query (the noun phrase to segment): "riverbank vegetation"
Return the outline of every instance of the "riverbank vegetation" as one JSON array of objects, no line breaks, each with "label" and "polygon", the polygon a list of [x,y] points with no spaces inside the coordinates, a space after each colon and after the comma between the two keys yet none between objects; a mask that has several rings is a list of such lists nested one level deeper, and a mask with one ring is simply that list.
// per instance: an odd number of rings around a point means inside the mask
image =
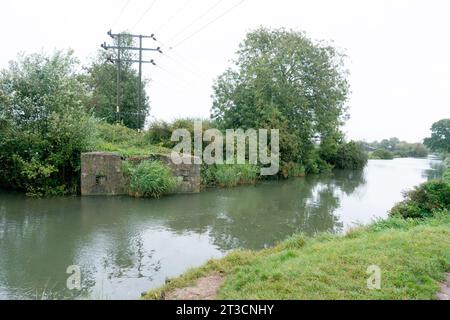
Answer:
[{"label": "riverbank vegetation", "polygon": [[22,190],[32,195],[56,195],[77,192],[80,166],[80,153],[93,148],[95,137],[95,120],[84,111],[83,106],[87,93],[76,72],[77,61],[71,52],[57,52],[53,55],[35,54],[19,57],[18,61],[10,63],[9,69],[1,71],[0,79],[0,187]]},{"label": "riverbank vegetation", "polygon": [[450,119],[442,119],[432,125],[431,130],[432,134],[431,137],[425,139],[424,144],[433,151],[436,152],[447,155],[450,154]]},{"label": "riverbank vegetation", "polygon": [[158,198],[173,191],[178,186],[179,182],[173,175],[170,169],[160,161],[143,161],[136,165],[129,162],[124,162],[123,167],[124,174],[130,179],[129,188],[129,194],[135,197]]},{"label": "riverbank vegetation", "polygon": [[[288,166],[292,163],[302,166],[307,173],[316,173],[330,170],[333,166],[360,169],[365,166],[367,159],[365,154],[354,145],[346,145],[340,128],[348,117],[346,103],[349,91],[348,72],[344,65],[345,58],[343,54],[325,42],[314,42],[303,33],[281,29],[260,28],[248,34],[240,45],[234,65],[219,76],[214,85],[212,118],[220,129],[276,128],[280,130],[280,142],[281,168]],[[281,172],[285,173],[290,171],[282,168]],[[341,162],[340,156],[348,158]]]},{"label": "riverbank vegetation", "polygon": [[364,142],[359,142],[362,147],[368,152],[371,159],[386,160],[391,160],[395,158],[423,158],[428,156],[429,151],[425,145],[421,143],[409,143],[401,140],[397,138],[391,138],[389,139],[385,139],[379,142],[375,141],[370,143]]},{"label": "riverbank vegetation", "polygon": [[[166,292],[192,285],[200,278],[215,274],[226,278],[218,293],[216,299],[380,299],[434,299],[439,289],[438,283],[444,280],[444,273],[450,271],[450,216],[448,212],[436,212],[434,217],[423,220],[417,220],[394,217],[376,223],[368,227],[360,227],[343,236],[325,235],[309,238],[300,235],[294,236],[275,247],[258,252],[248,251],[237,251],[220,260],[211,260],[203,267],[191,270],[179,278],[170,280],[163,288],[151,291],[143,298],[148,299],[160,299]],[[367,280],[370,275],[366,273],[368,266],[377,265],[381,268],[381,290],[370,290],[367,286]]]},{"label": "riverbank vegetation", "polygon": [[369,158],[375,160],[392,160],[396,157],[394,155],[391,151],[384,149],[377,149],[377,150],[371,153],[369,153]]},{"label": "riverbank vegetation", "polygon": [[110,124],[103,122],[98,122],[96,126],[97,133],[94,147],[92,148],[96,151],[114,152],[119,154],[124,158],[144,156],[148,156],[156,154],[166,154],[170,153],[170,150],[162,146],[151,143],[151,132],[147,131],[139,131],[128,128],[120,124]]},{"label": "riverbank vegetation", "polygon": [[243,185],[254,184],[260,179],[258,166],[248,164],[236,165],[230,165],[225,164],[221,165],[207,165],[203,166],[201,174],[202,182],[203,186],[208,187],[222,187],[226,188],[235,187],[239,185]]},{"label": "riverbank vegetation", "polygon": [[[275,247],[257,252],[238,250],[219,260],[212,260],[202,267],[190,270],[180,277],[169,281],[161,288],[148,292],[143,299],[161,299],[174,290],[194,285],[198,279],[215,275],[225,279],[217,289],[217,299],[418,299],[434,300],[439,290],[439,282],[445,280],[445,273],[450,271],[450,182],[444,178],[421,185],[405,195],[405,201],[392,208],[389,218],[377,221],[368,226],[361,226],[351,230],[345,235],[322,234],[311,238],[301,235],[295,235]],[[367,284],[369,266],[378,266],[381,272],[381,289],[370,289]],[[450,171],[448,166],[446,176]]]},{"label": "riverbank vegetation", "polygon": [[[137,74],[129,65],[123,64],[121,109],[117,109],[114,67],[107,62],[103,51],[87,66],[81,66],[71,51],[59,51],[51,55],[42,53],[21,56],[0,74],[0,187],[23,191],[32,195],[53,195],[74,194],[79,192],[80,152],[103,151],[116,152],[125,158],[169,152],[176,143],[170,140],[173,130],[184,128],[193,133],[193,119],[180,119],[170,123],[159,121],[151,123],[148,130],[144,130],[145,119],[150,110],[150,99],[144,92],[136,93]],[[342,127],[349,116],[346,104],[349,92],[348,71],[345,67],[345,56],[331,45],[311,40],[304,33],[282,29],[259,28],[247,34],[240,46],[233,66],[217,78],[214,85],[211,119],[203,120],[203,131],[216,127],[223,132],[227,129],[280,129],[280,169],[278,177],[288,178],[329,171],[333,169],[361,169],[366,165],[368,157],[361,144],[345,140]],[[255,166],[226,166],[203,169],[205,185],[230,186],[256,182],[260,177],[255,175]],[[433,150],[448,150],[448,123],[444,120],[433,126],[433,135],[426,143]],[[387,150],[397,156],[425,156],[423,146],[388,140]],[[141,108],[135,109],[139,95],[143,98]],[[123,55],[132,60],[133,52],[124,51]],[[133,40],[125,36],[120,38],[125,44]]]},{"label": "riverbank vegetation", "polygon": [[394,207],[390,213],[394,216],[400,216],[404,218],[427,218],[433,216],[434,212],[438,210],[446,210],[450,212],[450,184],[448,180],[448,176],[450,171],[448,168],[442,180],[438,180],[427,182],[404,194],[405,200]]}]

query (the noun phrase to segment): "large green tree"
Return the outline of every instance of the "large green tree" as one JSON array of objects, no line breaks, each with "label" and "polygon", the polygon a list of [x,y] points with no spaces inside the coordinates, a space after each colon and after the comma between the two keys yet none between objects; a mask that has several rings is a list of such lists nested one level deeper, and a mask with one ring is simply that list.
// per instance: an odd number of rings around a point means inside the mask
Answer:
[{"label": "large green tree", "polygon": [[18,60],[11,62],[9,68],[0,72],[0,186],[23,190],[35,194],[49,194],[75,192],[78,185],[80,165],[80,152],[90,148],[95,130],[94,121],[86,114],[84,104],[87,94],[85,86],[77,74],[78,62],[71,52],[57,52],[53,55],[39,54],[20,56]]},{"label": "large green tree", "polygon": [[234,65],[218,78],[214,86],[212,117],[224,128],[269,128],[280,129],[280,150],[283,163],[295,162],[307,165],[317,154],[315,145],[318,141],[325,148],[337,153],[337,145],[343,140],[339,129],[347,117],[346,101],[349,91],[347,76],[348,72],[344,67],[344,56],[333,47],[323,42],[315,42],[306,37],[304,33],[279,29],[275,30],[260,28],[248,34],[241,44]]},{"label": "large green tree", "polygon": [[432,133],[431,137],[424,140],[424,143],[427,147],[436,152],[443,152],[450,153],[450,119],[443,119],[433,124],[431,129]]},{"label": "large green tree", "polygon": [[[147,81],[142,79],[141,102],[139,106],[139,75],[131,62],[125,60],[136,60],[136,54],[134,51],[122,49],[121,52],[120,95],[120,104],[119,113],[117,113],[117,64],[110,61],[118,58],[117,51],[107,51],[103,50],[99,51],[98,55],[87,69],[87,73],[85,78],[92,95],[87,106],[89,111],[99,118],[109,123],[121,122],[126,126],[133,129],[143,129],[145,122],[150,110],[150,101],[145,89]],[[114,41],[114,46],[131,46],[135,44],[132,38],[122,35],[119,40],[117,37]]]}]

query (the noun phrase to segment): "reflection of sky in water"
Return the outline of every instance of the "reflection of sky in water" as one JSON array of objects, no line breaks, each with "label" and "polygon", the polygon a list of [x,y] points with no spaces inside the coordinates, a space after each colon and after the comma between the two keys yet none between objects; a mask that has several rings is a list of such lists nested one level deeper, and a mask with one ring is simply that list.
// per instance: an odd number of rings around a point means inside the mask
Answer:
[{"label": "reflection of sky in water", "polygon": [[[346,227],[359,223],[366,224],[377,218],[383,218],[387,216],[389,211],[395,203],[403,200],[402,193],[426,181],[428,177],[425,173],[430,168],[430,164],[437,164],[441,162],[434,160],[400,159],[396,159],[392,161],[373,160],[365,171],[365,175],[366,183],[360,186],[355,192],[350,195],[341,194],[340,198],[341,205],[336,212]],[[428,173],[433,177],[433,172]]]},{"label": "reflection of sky in water", "polygon": [[[59,298],[136,299],[144,291],[162,285],[167,278],[174,277],[215,257],[219,258],[232,249],[240,248],[259,249],[270,246],[297,232],[312,234],[316,232],[340,232],[356,222],[368,223],[375,217],[385,217],[393,204],[401,199],[401,192],[424,181],[433,174],[429,160],[397,159],[393,161],[371,161],[364,172],[340,171],[331,174],[277,182],[263,182],[257,185],[227,190],[213,189],[198,195],[171,196],[158,200],[133,199],[125,197],[111,198],[79,198],[73,197],[36,200],[13,194],[0,194],[0,285],[0,298]],[[81,265],[83,290],[81,294],[65,291],[66,270],[69,265]]]}]

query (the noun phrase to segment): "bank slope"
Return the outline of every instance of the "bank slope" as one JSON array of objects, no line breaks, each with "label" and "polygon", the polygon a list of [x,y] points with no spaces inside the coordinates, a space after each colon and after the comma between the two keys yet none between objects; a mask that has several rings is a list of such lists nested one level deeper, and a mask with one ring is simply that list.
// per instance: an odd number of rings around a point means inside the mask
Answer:
[{"label": "bank slope", "polygon": [[[450,213],[446,211],[433,218],[425,220],[405,220],[398,218],[391,218],[351,232],[345,236],[324,235],[309,239],[302,236],[294,236],[276,247],[258,252],[244,251],[237,251],[220,260],[212,260],[200,268],[191,270],[179,278],[171,280],[163,288],[149,292],[144,299],[160,299],[170,295],[175,289],[191,286],[199,279],[216,274],[226,278],[218,290],[217,299],[400,299],[435,299],[439,289],[439,283],[445,279],[445,273],[450,271]],[[381,290],[368,290],[367,281],[370,275],[366,273],[368,266],[377,265],[381,270]]]}]

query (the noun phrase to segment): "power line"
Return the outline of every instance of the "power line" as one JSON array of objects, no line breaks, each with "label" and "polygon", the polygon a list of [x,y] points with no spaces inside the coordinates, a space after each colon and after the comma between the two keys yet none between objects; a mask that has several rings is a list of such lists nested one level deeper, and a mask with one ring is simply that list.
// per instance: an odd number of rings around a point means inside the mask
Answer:
[{"label": "power line", "polygon": [[142,21],[148,13],[154,6],[156,4],[157,0],[153,0],[153,1],[150,5],[144,12],[140,18],[141,19],[138,19],[134,26],[131,28],[133,29],[137,27]]},{"label": "power line", "polygon": [[179,61],[181,60],[178,60],[164,52],[163,55],[164,56],[176,63],[182,67],[190,73],[204,80],[210,80],[210,78],[197,70],[191,69],[191,68],[187,66],[188,65]]},{"label": "power line", "polygon": [[207,15],[223,2],[225,0],[219,0],[211,6],[205,11],[200,15],[193,20],[193,21],[170,38],[169,41],[171,41],[176,38],[181,34],[185,32],[188,29],[192,27],[195,23],[203,18]]},{"label": "power line", "polygon": [[[141,121],[141,112],[140,110],[142,106],[142,64],[147,63],[156,65],[154,60],[144,61],[142,56],[144,51],[156,51],[162,53],[159,47],[157,48],[143,48],[143,39],[151,39],[156,40],[153,35],[148,36],[127,34],[123,33],[113,34],[110,30],[107,34],[112,38],[117,41],[117,45],[106,45],[106,42],[100,46],[106,50],[112,49],[117,51],[117,58],[108,58],[109,61],[117,64],[117,101],[116,110],[117,120],[120,121],[122,92],[121,79],[121,67],[123,62],[130,63],[139,63],[139,72],[138,95],[138,106],[137,104],[138,115],[137,124],[140,125]],[[125,50],[132,50],[139,51],[139,59],[137,60],[133,58],[122,58],[121,53]],[[124,45],[121,40],[128,37],[129,38],[139,38],[139,46],[135,48],[133,44],[129,45]]]},{"label": "power line", "polygon": [[118,15],[113,24],[113,26],[116,26],[119,21],[123,15],[125,11],[129,4],[130,4],[131,0],[127,0],[126,2],[120,11],[119,15]]},{"label": "power line", "polygon": [[170,71],[158,64],[155,66],[167,74],[171,77],[177,82],[184,87],[184,88],[189,90],[196,89],[196,87],[192,85],[193,84],[179,77]]},{"label": "power line", "polygon": [[[200,68],[189,62],[185,57],[180,54],[178,54],[174,48],[168,46],[164,43],[158,39],[155,40],[160,44],[160,45],[166,49],[162,54],[169,59],[173,61],[183,67],[191,73],[194,74],[200,78],[206,79],[210,80],[210,77],[199,71]],[[186,60],[185,63],[179,62],[181,61],[176,59],[172,56],[167,54],[167,51],[171,51],[174,55],[176,55],[182,60]],[[191,65],[192,69],[186,66]]]},{"label": "power line", "polygon": [[158,28],[156,29],[156,33],[158,33],[165,27],[178,15],[186,9],[192,0],[186,0],[182,6],[171,16]]},{"label": "power line", "polygon": [[177,43],[173,46],[172,47],[174,48],[180,45],[186,41],[190,39],[205,29],[209,26],[216,22],[223,17],[242,4],[247,0],[241,0],[241,1],[224,12],[211,21],[204,25],[198,29],[196,31]]}]

